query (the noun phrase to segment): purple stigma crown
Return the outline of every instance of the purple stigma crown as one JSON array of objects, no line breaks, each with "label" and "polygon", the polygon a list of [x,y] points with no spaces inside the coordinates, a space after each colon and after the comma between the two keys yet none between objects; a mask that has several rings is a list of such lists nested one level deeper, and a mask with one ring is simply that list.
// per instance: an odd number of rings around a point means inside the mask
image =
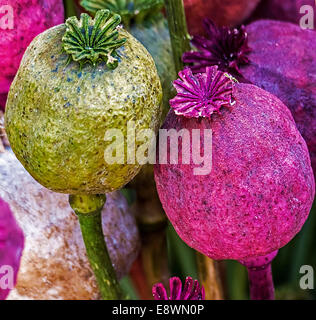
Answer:
[{"label": "purple stigma crown", "polygon": [[210,118],[213,113],[220,113],[220,108],[224,106],[231,106],[232,102],[232,90],[233,78],[229,75],[219,71],[217,66],[207,67],[205,73],[193,74],[191,69],[187,68],[179,72],[180,79],[174,81],[174,86],[178,94],[169,102],[176,115],[181,115],[188,118],[197,118],[201,117]]}]

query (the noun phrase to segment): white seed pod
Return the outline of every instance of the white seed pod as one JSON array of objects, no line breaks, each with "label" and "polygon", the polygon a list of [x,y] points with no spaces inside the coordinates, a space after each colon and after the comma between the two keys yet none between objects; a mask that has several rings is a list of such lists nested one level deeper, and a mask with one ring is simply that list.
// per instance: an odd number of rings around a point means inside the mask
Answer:
[{"label": "white seed pod", "polygon": [[[11,292],[8,299],[34,299],[38,300],[59,299],[71,300],[76,299],[99,299],[99,293],[95,279],[86,255],[79,224],[75,215],[69,205],[67,195],[54,193],[43,187],[31,177],[16,158],[10,149],[0,155],[0,197],[9,204],[25,236],[25,247],[23,253],[16,287]],[[139,251],[139,236],[136,224],[125,199],[118,191],[107,194],[107,201],[102,212],[104,235],[113,265],[119,278],[127,274]]]}]

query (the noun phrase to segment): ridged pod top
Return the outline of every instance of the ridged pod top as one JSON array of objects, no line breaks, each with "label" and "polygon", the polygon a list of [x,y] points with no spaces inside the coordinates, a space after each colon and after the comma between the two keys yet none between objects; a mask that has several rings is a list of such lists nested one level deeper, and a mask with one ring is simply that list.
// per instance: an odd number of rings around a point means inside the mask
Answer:
[{"label": "ridged pod top", "polygon": [[217,66],[212,67],[207,67],[206,72],[193,75],[191,69],[187,68],[180,72],[179,75],[180,79],[174,81],[174,86],[177,91],[176,97],[170,101],[170,105],[174,110],[176,115],[180,115],[189,118],[197,118],[201,117],[210,118],[213,113],[220,113],[220,108],[224,106],[228,106],[232,105],[232,83],[238,81],[226,73],[219,71]]},{"label": "ridged pod top", "polygon": [[71,17],[66,20],[66,32],[62,39],[63,45],[63,49],[69,56],[68,63],[75,61],[79,63],[81,68],[84,64],[89,63],[94,66],[98,63],[104,61],[110,69],[115,69],[118,64],[118,56],[116,49],[120,47],[125,43],[126,39],[118,39],[119,34],[117,29],[121,21],[120,15],[116,14],[112,14],[110,10],[99,10],[93,20],[88,14],[82,13],[79,21],[76,17]]},{"label": "ridged pod top", "polygon": [[80,3],[82,7],[86,9],[89,12],[94,15],[98,10],[103,9],[108,9],[112,11],[121,15],[124,26],[129,26],[132,20],[136,22],[136,23],[140,23],[144,20],[150,17],[155,17],[161,10],[163,6],[164,0],[82,0]]}]

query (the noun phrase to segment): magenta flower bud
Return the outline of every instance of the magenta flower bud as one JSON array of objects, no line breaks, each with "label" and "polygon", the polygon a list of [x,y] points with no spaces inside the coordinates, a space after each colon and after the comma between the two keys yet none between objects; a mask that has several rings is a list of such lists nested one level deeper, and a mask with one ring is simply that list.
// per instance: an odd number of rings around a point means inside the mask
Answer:
[{"label": "magenta flower bud", "polygon": [[190,67],[194,73],[198,73],[205,72],[206,67],[217,65],[220,70],[230,72],[230,73],[240,75],[240,66],[250,63],[247,54],[251,51],[248,45],[248,36],[245,31],[245,27],[243,26],[239,29],[235,28],[223,27],[219,28],[210,19],[205,19],[203,23],[207,36],[208,37],[194,36],[192,40],[192,44],[198,51],[186,52],[183,56],[183,61],[188,64],[192,64]]},{"label": "magenta flower bud", "polygon": [[203,286],[201,286],[197,280],[193,280],[191,277],[187,277],[185,281],[183,288],[182,283],[178,277],[173,277],[169,279],[170,294],[168,298],[167,291],[162,283],[159,283],[153,286],[152,291],[155,300],[205,300],[205,291]]}]

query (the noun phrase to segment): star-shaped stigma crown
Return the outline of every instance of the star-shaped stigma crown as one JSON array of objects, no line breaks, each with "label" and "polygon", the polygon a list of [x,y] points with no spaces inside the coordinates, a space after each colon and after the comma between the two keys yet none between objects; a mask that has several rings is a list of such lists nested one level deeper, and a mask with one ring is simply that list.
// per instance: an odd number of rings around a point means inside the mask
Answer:
[{"label": "star-shaped stigma crown", "polygon": [[204,26],[208,36],[206,38],[199,36],[193,37],[192,44],[198,51],[185,52],[183,56],[183,61],[188,64],[192,64],[190,67],[194,73],[205,72],[206,67],[217,65],[221,71],[229,72],[236,76],[240,75],[240,66],[244,65],[249,63],[248,54],[251,50],[248,45],[248,36],[244,26],[239,27],[241,28],[217,27],[210,19],[204,19]]},{"label": "star-shaped stigma crown", "polygon": [[197,118],[201,117],[210,118],[213,113],[220,113],[220,108],[226,106],[231,106],[232,102],[232,86],[233,82],[238,81],[228,74],[219,71],[217,66],[207,67],[205,73],[193,74],[191,69],[187,68],[180,72],[179,75],[180,79],[174,81],[174,86],[178,94],[169,102],[176,115],[181,115],[188,118]]},{"label": "star-shaped stigma crown", "polygon": [[173,277],[169,279],[170,294],[168,298],[167,291],[162,283],[159,283],[153,286],[152,292],[155,300],[205,300],[205,291],[203,286],[201,286],[197,280],[193,280],[191,277],[187,277],[183,287],[180,278],[176,277]]},{"label": "star-shaped stigma crown", "polygon": [[113,69],[117,67],[118,63],[118,55],[116,50],[126,42],[126,38],[119,38],[118,27],[121,21],[121,17],[117,14],[113,14],[108,10],[99,10],[93,20],[88,14],[82,13],[79,21],[76,17],[71,17],[66,20],[66,31],[62,39],[63,45],[63,49],[69,56],[68,63],[73,60],[79,63],[81,68],[84,64],[89,63],[94,66],[98,63],[104,61],[108,67]]}]

